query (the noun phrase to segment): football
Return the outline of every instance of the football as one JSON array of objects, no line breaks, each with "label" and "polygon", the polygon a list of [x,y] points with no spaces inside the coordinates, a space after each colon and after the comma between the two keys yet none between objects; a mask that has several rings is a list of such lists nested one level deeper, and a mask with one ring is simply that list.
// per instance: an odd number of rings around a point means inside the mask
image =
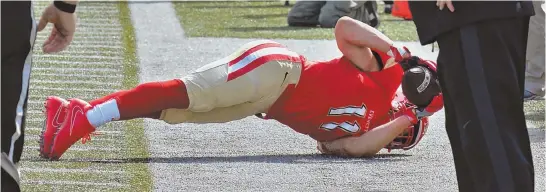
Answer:
[{"label": "football", "polygon": [[428,105],[436,95],[440,93],[441,91],[437,78],[436,74],[431,71],[425,67],[421,66],[417,66],[409,69],[404,72],[402,82],[402,90],[407,99],[412,103],[419,107],[424,107]]}]

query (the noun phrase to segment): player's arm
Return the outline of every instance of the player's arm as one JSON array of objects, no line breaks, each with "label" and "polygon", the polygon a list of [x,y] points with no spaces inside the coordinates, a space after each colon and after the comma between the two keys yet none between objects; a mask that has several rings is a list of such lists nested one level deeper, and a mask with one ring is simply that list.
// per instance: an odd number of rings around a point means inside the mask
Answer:
[{"label": "player's arm", "polygon": [[400,116],[392,121],[377,127],[358,137],[347,137],[328,142],[319,142],[318,148],[322,153],[327,154],[337,155],[351,157],[369,157],[374,155],[392,141],[407,128],[412,125],[411,117],[405,116]]},{"label": "player's arm", "polygon": [[[410,55],[409,51],[404,47],[399,48],[394,46],[394,42],[382,33],[376,29],[360,21],[344,16],[338,20],[334,30],[336,40],[338,47],[343,54],[349,57],[356,54],[366,54],[370,52],[370,49],[385,53],[391,57],[395,58],[395,61],[398,61],[405,57],[409,57]],[[368,66],[359,66],[362,68],[368,68]]]},{"label": "player's arm", "polygon": [[340,46],[341,52],[348,51],[344,48],[359,47],[366,47],[374,49],[387,53],[394,42],[376,29],[360,21],[351,18],[347,16],[344,16],[339,19],[335,27],[335,33],[336,41],[343,46]]}]

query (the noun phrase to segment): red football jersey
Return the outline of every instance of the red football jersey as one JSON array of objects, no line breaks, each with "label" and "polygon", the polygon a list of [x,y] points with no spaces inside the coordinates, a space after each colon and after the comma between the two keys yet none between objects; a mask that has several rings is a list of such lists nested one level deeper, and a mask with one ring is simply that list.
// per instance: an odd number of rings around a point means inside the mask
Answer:
[{"label": "red football jersey", "polygon": [[[400,85],[402,79],[403,71],[398,64],[384,70],[375,72],[364,72],[360,70],[345,57],[341,57],[329,61],[309,62],[304,63],[300,80],[297,85],[288,87],[281,97],[269,110],[266,118],[276,120],[303,134],[306,134],[318,141],[328,141],[348,136],[359,136],[371,129],[388,121],[388,112],[391,107],[391,102],[397,89]],[[383,61],[389,57],[384,54],[378,54]]]}]

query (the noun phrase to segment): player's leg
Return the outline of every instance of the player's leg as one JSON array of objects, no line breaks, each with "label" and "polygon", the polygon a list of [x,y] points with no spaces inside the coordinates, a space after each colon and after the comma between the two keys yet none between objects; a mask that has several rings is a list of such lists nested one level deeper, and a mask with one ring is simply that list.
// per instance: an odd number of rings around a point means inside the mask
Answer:
[{"label": "player's leg", "polygon": [[67,101],[57,97],[50,97],[46,100],[45,107],[46,121],[45,130],[42,136],[43,147],[41,147],[41,155],[46,158],[51,158],[52,155],[60,157],[64,149],[62,146],[68,147],[81,138],[88,139],[88,135],[103,125],[112,121],[146,117],[158,119],[161,113],[161,110],[169,108],[186,108],[189,103],[184,83],[178,79],[173,80],[143,83],[130,90],[124,90],[93,100],[88,103],[82,100],[74,99]]},{"label": "player's leg", "polygon": [[236,120],[267,111],[288,85],[297,83],[301,74],[301,62],[298,55],[274,42],[266,41],[258,41],[247,44],[233,55],[217,63],[210,64],[183,78],[183,80],[187,85],[190,101],[190,105],[187,110],[169,109],[163,111],[160,119],[168,123],[180,123],[184,122],[203,123],[218,123]]},{"label": "player's leg", "polygon": [[2,96],[1,100],[2,106],[1,140],[2,144],[2,180],[1,191],[20,191],[18,176],[17,166],[23,152],[25,128],[25,121],[28,96],[28,87],[30,76],[32,52],[32,47],[35,41],[36,29],[36,25],[32,15],[32,4],[29,2],[3,2],[1,3],[2,11],[1,24],[3,29],[1,35],[1,59],[1,82]]}]

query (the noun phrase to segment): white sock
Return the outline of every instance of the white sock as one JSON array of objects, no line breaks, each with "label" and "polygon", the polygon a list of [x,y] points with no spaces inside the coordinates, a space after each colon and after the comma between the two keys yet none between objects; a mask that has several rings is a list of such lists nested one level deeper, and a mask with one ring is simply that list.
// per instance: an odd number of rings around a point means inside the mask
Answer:
[{"label": "white sock", "polygon": [[105,124],[114,120],[119,120],[120,116],[119,110],[115,99],[111,99],[104,103],[94,106],[94,108],[88,111],[87,111],[86,115],[88,120],[93,127],[97,128]]}]

